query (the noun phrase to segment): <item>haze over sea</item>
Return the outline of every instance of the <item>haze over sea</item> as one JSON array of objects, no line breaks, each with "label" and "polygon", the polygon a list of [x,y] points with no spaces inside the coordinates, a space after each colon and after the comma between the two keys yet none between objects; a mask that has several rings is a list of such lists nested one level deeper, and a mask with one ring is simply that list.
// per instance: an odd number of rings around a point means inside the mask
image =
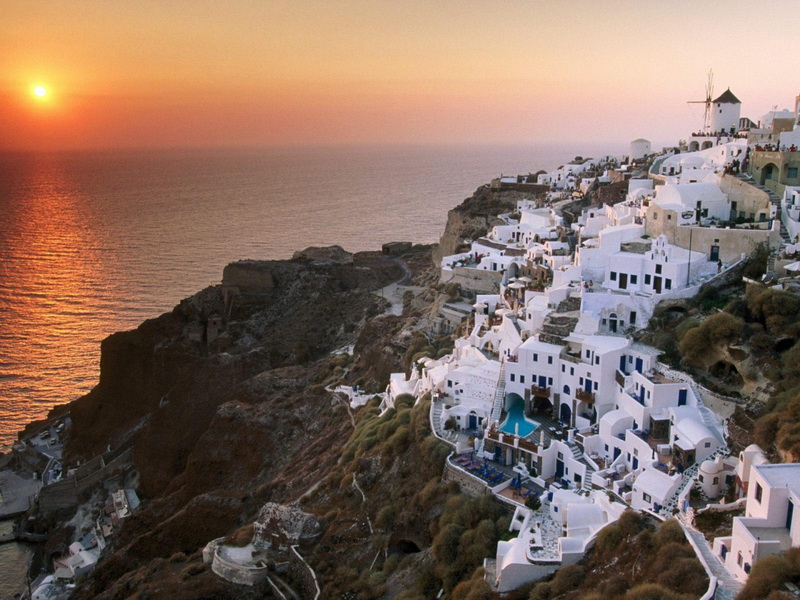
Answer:
[{"label": "haze over sea", "polygon": [[294,251],[312,245],[339,244],[351,251],[378,249],[385,241],[406,240],[425,244],[439,240],[448,211],[493,177],[553,168],[579,154],[621,152],[623,148],[535,146],[479,147],[377,147],[140,151],[46,154],[0,154],[0,448],[5,450],[28,421],[43,417],[53,405],[70,401],[89,391],[99,380],[100,341],[113,332],[135,327],[142,321],[171,309],[179,300],[221,279],[222,268],[229,262],[245,258],[270,259],[290,257]]}]

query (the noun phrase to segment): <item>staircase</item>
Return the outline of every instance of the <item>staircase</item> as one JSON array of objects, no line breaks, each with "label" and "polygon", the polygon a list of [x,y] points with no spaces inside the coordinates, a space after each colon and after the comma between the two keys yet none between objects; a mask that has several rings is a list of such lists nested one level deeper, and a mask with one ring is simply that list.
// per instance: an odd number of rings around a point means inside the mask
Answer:
[{"label": "staircase", "polygon": [[563,338],[567,337],[575,328],[578,322],[578,318],[555,313],[550,313],[545,319],[539,337],[540,341],[552,344],[565,345]]},{"label": "staircase", "polygon": [[581,307],[581,297],[573,297],[571,296],[566,299],[560,302],[557,307],[556,312],[561,313],[580,311]]},{"label": "staircase", "polygon": [[571,442],[567,441],[566,444],[569,448],[572,454],[574,459],[582,464],[586,466],[585,475],[582,480],[582,484],[581,489],[587,492],[591,492],[592,488],[592,476],[596,471],[584,458],[583,453],[578,445],[573,441]]},{"label": "staircase", "polygon": [[[773,191],[766,187],[757,183],[752,178],[740,174],[736,176],[744,182],[768,194],[771,203],[776,209],[775,219],[780,223],[780,235],[784,244],[789,244],[791,241],[787,230],[782,221],[782,216],[781,199]],[[771,252],[770,260],[768,264],[768,271],[774,271],[774,258]]]},{"label": "staircase", "polygon": [[704,536],[689,523],[689,519],[682,515],[679,519],[685,533],[691,540],[699,551],[701,560],[718,580],[716,592],[714,596],[715,600],[733,600],[737,595],[743,586],[726,570],[720,558],[713,553]]},{"label": "staircase", "polygon": [[435,433],[439,438],[444,437],[444,431],[442,430],[441,417],[443,410],[443,404],[437,401],[432,403],[431,423]]},{"label": "staircase", "polygon": [[498,380],[489,423],[490,426],[495,423],[499,424],[502,413],[504,403],[506,383],[505,378],[505,362],[503,361],[500,368]]}]

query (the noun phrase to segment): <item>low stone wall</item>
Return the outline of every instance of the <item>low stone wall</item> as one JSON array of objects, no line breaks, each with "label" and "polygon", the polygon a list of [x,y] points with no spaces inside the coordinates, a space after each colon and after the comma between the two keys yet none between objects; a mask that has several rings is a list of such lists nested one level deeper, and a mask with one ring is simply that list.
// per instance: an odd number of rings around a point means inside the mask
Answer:
[{"label": "low stone wall", "polygon": [[315,572],[302,557],[297,549],[297,546],[292,546],[289,553],[289,560],[288,571],[297,591],[299,591],[304,599],[310,599],[317,600],[321,593]]},{"label": "low stone wall", "polygon": [[484,495],[488,495],[491,493],[488,487],[483,480],[467,473],[451,464],[449,461],[446,461],[442,479],[445,482],[455,481],[459,486],[462,492],[473,497],[479,497]]},{"label": "low stone wall", "polygon": [[465,267],[456,267],[448,271],[442,269],[440,279],[442,283],[457,283],[464,289],[481,293],[498,293],[500,288],[500,282],[502,278],[502,272],[498,271],[491,271]]},{"label": "low stone wall", "polygon": [[46,486],[41,489],[38,496],[39,507],[45,512],[49,512],[76,506],[80,495],[90,491],[99,483],[114,473],[127,467],[131,463],[132,449],[128,448],[118,453],[115,458],[106,464],[103,457],[97,457],[79,468],[75,475]]},{"label": "low stone wall", "polygon": [[218,547],[214,554],[212,565],[212,571],[219,576],[226,580],[236,584],[252,586],[265,578],[268,572],[267,567],[247,567],[227,560],[220,556]]}]

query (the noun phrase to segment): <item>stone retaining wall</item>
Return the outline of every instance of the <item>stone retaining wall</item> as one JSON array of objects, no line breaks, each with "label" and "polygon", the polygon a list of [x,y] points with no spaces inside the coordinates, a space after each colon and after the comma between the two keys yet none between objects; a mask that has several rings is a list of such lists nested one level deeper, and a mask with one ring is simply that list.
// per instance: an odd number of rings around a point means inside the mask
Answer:
[{"label": "stone retaining wall", "polygon": [[445,482],[455,481],[463,493],[473,497],[478,497],[492,493],[484,482],[478,478],[467,473],[451,464],[449,461],[446,461],[442,479]]}]

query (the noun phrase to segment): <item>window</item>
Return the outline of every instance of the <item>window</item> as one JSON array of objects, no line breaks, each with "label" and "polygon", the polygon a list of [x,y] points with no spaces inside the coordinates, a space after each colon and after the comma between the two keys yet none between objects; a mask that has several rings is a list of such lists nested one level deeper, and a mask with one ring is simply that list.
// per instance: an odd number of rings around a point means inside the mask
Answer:
[{"label": "window", "polygon": [[595,356],[595,364],[599,365],[600,360],[599,356]]},{"label": "window", "polygon": [[760,503],[762,499],[763,491],[763,489],[759,482],[756,484],[755,493],[755,500]]},{"label": "window", "polygon": [[706,442],[705,444],[705,448],[710,448],[711,446],[711,442]]},{"label": "window", "polygon": [[559,460],[563,460],[563,453],[559,452],[557,453],[557,457]]},{"label": "window", "polygon": [[631,325],[635,325],[636,321],[637,313],[634,311],[633,310],[630,314],[630,323]]},{"label": "window", "polygon": [[512,373],[510,376],[510,380],[511,382],[515,382],[515,374]]},{"label": "window", "polygon": [[704,483],[704,478],[702,474],[699,474],[698,477],[698,479],[700,483]]},{"label": "window", "polygon": [[553,358],[552,356],[548,356],[548,364],[551,365],[553,364]]},{"label": "window", "polygon": [[571,367],[570,370],[570,376],[574,376],[574,367]]},{"label": "window", "polygon": [[739,552],[737,558],[737,564],[741,567],[743,563],[743,557],[741,553],[742,552]]},{"label": "window", "polygon": [[798,167],[789,167],[788,170],[787,177],[793,179],[797,178],[798,176]]},{"label": "window", "polygon": [[658,264],[656,265],[655,266],[655,270],[656,274],[661,274],[662,272],[662,265]]},{"label": "window", "polygon": [[584,378],[582,377],[580,377],[579,380],[580,385],[583,385],[584,383]]},{"label": "window", "polygon": [[718,485],[719,483],[719,477],[714,477],[713,482],[714,485]]},{"label": "window", "polygon": [[563,365],[562,363],[561,368],[562,373],[565,373],[566,372],[566,368],[564,364]]},{"label": "window", "polygon": [[617,273],[612,271],[611,273],[610,271],[610,278],[612,281],[616,281],[617,279]]},{"label": "window", "polygon": [[658,216],[658,213],[654,212],[653,213],[653,219],[656,220],[657,220]]},{"label": "window", "polygon": [[[447,382],[447,386],[448,388],[452,388],[453,387],[453,383],[452,380],[448,380]],[[513,374],[512,376],[512,382],[513,380]]]},{"label": "window", "polygon": [[650,495],[646,493],[643,493],[643,501],[647,503],[651,503],[652,501],[652,499]]},{"label": "window", "polygon": [[538,362],[538,353],[534,353],[533,356],[533,360],[534,362]]},{"label": "window", "polygon": [[636,284],[638,280],[638,276],[634,274],[630,275],[630,280],[631,284]]},{"label": "window", "polygon": [[671,220],[671,216],[673,215],[669,214],[667,216],[667,220]]},{"label": "window", "polygon": [[548,380],[548,385],[552,386],[553,382],[553,378],[551,377],[549,377]]},{"label": "window", "polygon": [[671,288],[671,279],[665,279],[665,289],[670,290]]},{"label": "window", "polygon": [[598,390],[599,388],[599,384],[598,382],[594,382],[594,390]]},{"label": "window", "polygon": [[586,358],[589,358],[591,354],[591,352],[590,350],[586,350],[585,353]]},{"label": "window", "polygon": [[650,274],[646,274],[644,279],[645,285],[650,285],[651,281],[651,276]]}]

